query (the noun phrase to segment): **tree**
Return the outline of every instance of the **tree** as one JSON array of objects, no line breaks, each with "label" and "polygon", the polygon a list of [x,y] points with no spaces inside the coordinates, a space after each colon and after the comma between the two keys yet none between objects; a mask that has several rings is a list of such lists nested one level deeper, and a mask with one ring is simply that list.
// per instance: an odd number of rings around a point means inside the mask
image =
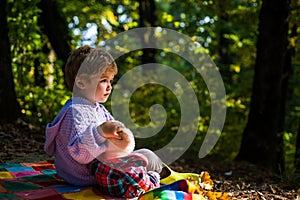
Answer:
[{"label": "tree", "polygon": [[18,119],[20,115],[20,107],[17,101],[12,72],[12,61],[10,51],[10,44],[8,34],[9,32],[7,20],[6,6],[7,2],[7,0],[0,1],[0,25],[1,23],[0,36],[1,37],[0,44],[1,48],[0,49],[0,121],[8,122],[12,122]]},{"label": "tree", "polygon": [[281,107],[281,102],[284,102],[286,97],[283,93],[283,79],[286,57],[288,50],[288,21],[290,0],[280,0],[270,1],[264,0],[260,11],[259,20],[259,33],[257,43],[257,54],[255,66],[255,71],[249,116],[248,117],[248,122],[244,130],[239,153],[236,158],[238,160],[246,160],[251,162],[274,170],[278,169],[278,156],[276,152],[278,148],[278,139],[282,141],[282,136],[278,129],[279,129],[278,124],[282,124],[280,120],[285,120],[280,115],[282,114]]},{"label": "tree", "polygon": [[[139,27],[147,27],[145,26],[151,27],[155,27],[157,23],[156,21],[157,19],[156,12],[156,8],[155,1],[153,0],[147,1],[149,0],[141,0],[137,1],[139,2]],[[143,52],[141,59],[142,64],[149,63],[155,63],[155,58],[156,50],[147,48],[146,50],[145,48],[142,50]],[[153,37],[154,32],[153,34],[152,30],[150,33],[144,33],[145,35],[141,35],[141,42],[143,43],[147,43],[146,38],[143,37],[147,34],[149,38],[150,37]],[[148,73],[144,71],[143,73],[147,74]],[[145,44],[142,45],[145,46]]]},{"label": "tree", "polygon": [[300,123],[299,123],[297,136],[296,143],[295,159],[295,164],[296,172],[300,173]]},{"label": "tree", "polygon": [[[219,57],[218,61],[218,65],[220,68],[220,73],[222,74],[223,80],[227,81],[232,84],[231,77],[231,73],[229,69],[230,64],[232,64],[232,57],[230,54],[229,48],[230,44],[231,41],[227,38],[224,36],[230,34],[230,27],[226,26],[220,26],[219,34],[218,51],[218,55]],[[228,24],[228,15],[227,11],[226,2],[222,1],[215,3],[218,5],[219,9],[219,17],[222,24]]]},{"label": "tree", "polygon": [[[224,81],[227,93],[226,104],[228,108],[226,123],[218,143],[211,153],[229,161],[237,154],[240,144],[240,138],[247,122],[252,87],[249,83],[253,78],[256,53],[256,46],[258,31],[258,15],[262,2],[257,0],[227,1],[218,2],[202,0],[172,1],[159,0],[153,1],[137,0],[119,1],[90,1],[74,0],[71,4],[67,1],[59,0],[45,0],[31,1],[21,0],[13,1],[6,1],[7,19],[9,30],[9,39],[2,40],[1,59],[1,71],[4,65],[10,70],[4,50],[8,52],[5,42],[10,41],[10,47],[14,82],[9,82],[6,73],[1,73],[0,99],[8,98],[7,91],[14,88],[7,83],[15,84],[16,97],[24,114],[21,119],[42,127],[54,117],[69,94],[65,89],[63,81],[63,62],[72,48],[81,44],[102,45],[108,39],[122,32],[136,27],[155,26],[169,28],[189,36],[196,42],[201,44],[219,68]],[[277,38],[283,23],[278,12],[284,10],[277,3],[273,3],[276,11],[275,17],[271,16],[259,30],[264,31],[270,27],[274,27],[272,34],[260,39],[260,48],[273,42],[272,47],[266,46],[268,56],[273,55],[274,63],[269,62],[261,68],[262,56],[257,64],[256,71],[263,70],[273,73],[278,72],[279,76],[272,75],[268,78],[263,71],[256,74],[253,103],[249,125],[258,126],[261,134],[268,131],[270,135],[263,134],[265,143],[273,138],[275,133],[280,133],[277,141],[267,144],[272,148],[282,146],[281,134],[284,134],[287,160],[286,165],[292,163],[291,155],[295,148],[295,134],[298,128],[295,121],[299,122],[299,69],[299,48],[300,44],[298,38],[290,36],[290,45],[296,48],[293,59],[289,61],[289,56],[285,56],[285,60],[280,59],[285,50],[276,48],[282,41]],[[201,120],[199,120],[199,131],[191,148],[195,154],[199,149],[210,123],[210,107],[209,94],[201,76],[181,57],[169,52],[168,50],[140,49],[118,58],[119,71],[116,81],[127,71],[142,63],[160,63],[174,68],[184,75],[193,87],[198,98],[201,108]],[[150,142],[158,148],[176,134],[180,118],[180,111],[176,96],[161,87],[157,88],[148,86],[135,91],[131,112],[134,121],[141,124],[147,124],[149,120],[148,109],[153,103],[161,103],[165,108],[169,117],[165,127],[160,132],[167,137],[158,137]],[[299,1],[292,1],[290,18],[289,23],[298,27],[299,17]],[[271,119],[277,122],[277,128],[273,127],[275,123],[266,120],[266,124],[259,124],[254,119],[261,110],[268,111],[274,108],[273,114],[263,114],[262,119]],[[253,141],[245,139],[244,143],[259,141],[261,136],[252,134],[256,129],[248,128],[254,138]],[[290,68],[288,64],[278,68],[280,62],[292,62],[293,72],[291,79],[289,74]],[[282,159],[282,147],[275,157],[276,163],[280,163]],[[148,42],[138,38],[131,38],[133,42]],[[7,30],[1,21],[1,35]],[[287,101],[284,100],[287,85],[289,89]],[[188,46],[182,45],[179,50],[187,50]],[[14,112],[0,111],[6,116]],[[149,67],[144,73],[148,76],[151,72]],[[243,148],[247,151],[253,147],[249,145]],[[274,81],[273,90],[268,86]],[[270,155],[266,153],[261,160],[265,159]],[[264,98],[263,102],[258,103],[260,97]],[[5,8],[3,0],[0,9]],[[2,108],[8,109],[4,102]],[[296,27],[297,36],[300,29]],[[259,86],[257,80],[263,81]],[[280,108],[274,107],[270,107],[277,104]],[[1,19],[5,18],[1,11]],[[257,50],[260,55],[263,50]],[[53,60],[53,50],[56,54]],[[281,83],[277,81],[280,75]],[[279,84],[280,90],[276,90]],[[9,101],[11,106],[13,101]],[[274,68],[270,69],[272,64]]]},{"label": "tree", "polygon": [[[57,3],[55,0],[42,0],[38,5],[38,6],[42,11],[39,17],[39,25],[44,34],[48,37],[49,41],[55,52],[58,59],[62,60],[65,63],[69,54],[71,50],[69,43],[70,43],[71,39],[69,32],[67,23],[64,17],[60,14]],[[64,64],[63,67],[64,69]]]}]

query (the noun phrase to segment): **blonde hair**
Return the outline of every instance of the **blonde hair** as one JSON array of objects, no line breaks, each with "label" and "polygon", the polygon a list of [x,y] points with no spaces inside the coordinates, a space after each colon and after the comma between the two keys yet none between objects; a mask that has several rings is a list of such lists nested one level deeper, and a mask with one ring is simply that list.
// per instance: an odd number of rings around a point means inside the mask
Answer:
[{"label": "blonde hair", "polygon": [[74,84],[75,82],[76,76],[83,74],[92,75],[99,74],[99,75],[107,71],[113,72],[113,73],[117,74],[117,66],[112,56],[107,52],[101,49],[95,48],[86,45],[81,47],[80,47],[73,51],[70,55],[65,66],[65,76],[67,85],[69,90],[73,91]]}]

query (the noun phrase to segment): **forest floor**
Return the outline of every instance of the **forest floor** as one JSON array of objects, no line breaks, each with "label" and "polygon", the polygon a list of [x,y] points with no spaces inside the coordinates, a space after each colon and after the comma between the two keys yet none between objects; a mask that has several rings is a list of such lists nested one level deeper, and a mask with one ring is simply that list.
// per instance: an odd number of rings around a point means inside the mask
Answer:
[{"label": "forest floor", "polygon": [[[180,159],[172,164],[171,166],[174,170],[182,172],[194,172],[199,173],[202,171],[208,171],[214,183],[213,191],[219,191],[228,193],[233,199],[245,199],[280,200],[300,200],[300,188],[297,188],[300,184],[294,182],[300,180],[300,177],[296,177],[288,178],[275,175],[265,170],[244,162],[224,162],[214,159],[208,159],[202,160],[196,163],[182,159]],[[20,124],[16,125],[0,125],[0,164],[7,162],[15,163],[20,162],[33,162],[50,159],[53,159],[46,155],[43,149],[44,139],[44,132],[25,124]]]}]

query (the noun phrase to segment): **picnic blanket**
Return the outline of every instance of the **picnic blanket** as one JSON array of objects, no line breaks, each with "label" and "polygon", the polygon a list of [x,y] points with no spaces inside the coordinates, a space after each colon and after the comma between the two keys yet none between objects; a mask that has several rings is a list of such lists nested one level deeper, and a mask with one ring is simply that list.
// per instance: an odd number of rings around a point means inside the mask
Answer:
[{"label": "picnic blanket", "polygon": [[[61,200],[66,199],[83,200],[116,199],[102,194],[93,187],[86,187],[74,186],[67,183],[56,174],[56,170],[52,160],[47,160],[45,161],[30,163],[5,163],[0,166],[0,199],[10,199],[43,200]],[[187,180],[180,180],[171,184],[165,185],[150,191],[133,200],[146,200],[159,199],[166,200],[181,199],[183,200],[187,199],[191,200],[198,199],[229,199],[228,195],[218,192],[212,192],[200,189],[201,187],[196,186],[191,182]]]}]

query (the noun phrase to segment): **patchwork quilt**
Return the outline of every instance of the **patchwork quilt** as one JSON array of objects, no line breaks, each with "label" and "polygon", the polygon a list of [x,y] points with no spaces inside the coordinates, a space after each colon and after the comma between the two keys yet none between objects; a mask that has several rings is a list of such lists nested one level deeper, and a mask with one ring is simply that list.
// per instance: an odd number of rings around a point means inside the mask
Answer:
[{"label": "patchwork quilt", "polygon": [[[14,199],[37,200],[62,200],[67,199],[82,200],[117,199],[103,195],[94,188],[92,187],[80,187],[71,185],[67,183],[59,177],[57,176],[54,164],[52,160],[48,160],[44,161],[31,163],[7,163],[0,165],[0,199]],[[187,180],[180,180],[168,185],[163,185],[159,188],[149,191],[134,200],[147,200],[158,199],[167,200],[180,199],[184,200],[205,199],[229,199],[228,195],[222,193],[214,192],[201,191]]]}]

